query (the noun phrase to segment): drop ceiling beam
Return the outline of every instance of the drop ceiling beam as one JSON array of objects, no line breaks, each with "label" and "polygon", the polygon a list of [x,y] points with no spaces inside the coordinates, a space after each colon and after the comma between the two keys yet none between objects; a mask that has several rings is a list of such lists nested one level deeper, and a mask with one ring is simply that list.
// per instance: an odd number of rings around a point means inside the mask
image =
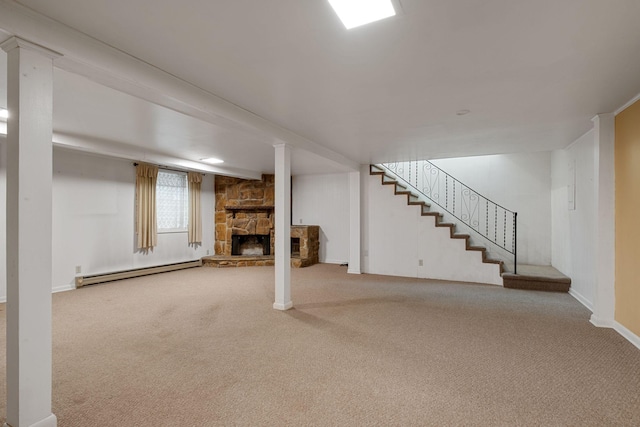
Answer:
[{"label": "drop ceiling beam", "polygon": [[56,63],[56,67],[83,76],[103,85],[216,125],[224,126],[231,129],[249,130],[263,138],[264,142],[270,145],[285,143],[293,148],[305,150],[347,167],[354,171],[359,169],[358,163],[332,150],[267,120],[220,97],[202,89],[109,45],[42,15],[11,0],[0,0],[0,29],[12,35],[17,35],[38,43],[44,44],[64,55]]}]

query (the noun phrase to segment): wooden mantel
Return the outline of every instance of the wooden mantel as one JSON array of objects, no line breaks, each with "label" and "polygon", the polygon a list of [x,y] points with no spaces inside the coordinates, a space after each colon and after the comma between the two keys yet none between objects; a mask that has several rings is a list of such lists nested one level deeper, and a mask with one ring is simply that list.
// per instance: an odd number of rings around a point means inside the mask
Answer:
[{"label": "wooden mantel", "polygon": [[245,205],[243,206],[224,206],[224,209],[230,211],[273,211],[275,206],[271,205]]},{"label": "wooden mantel", "polygon": [[265,212],[270,213],[274,212],[274,205],[247,205],[239,206],[233,205],[235,206],[224,206],[225,211],[233,213],[233,218],[236,218],[236,213],[241,212]]}]

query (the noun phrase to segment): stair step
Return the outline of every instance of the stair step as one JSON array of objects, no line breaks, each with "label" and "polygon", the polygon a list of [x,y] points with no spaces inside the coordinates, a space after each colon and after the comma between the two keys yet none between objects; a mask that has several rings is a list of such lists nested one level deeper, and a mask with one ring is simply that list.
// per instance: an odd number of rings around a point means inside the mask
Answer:
[{"label": "stair step", "polygon": [[470,237],[470,235],[468,234],[454,234],[450,237],[456,239],[469,239]]},{"label": "stair step", "polygon": [[514,274],[511,270],[502,274],[504,288],[531,290],[551,291],[560,292],[568,292],[571,284],[571,279],[560,272],[551,266],[522,265],[518,264],[518,270],[519,274]]},{"label": "stair step", "polygon": [[437,223],[436,226],[439,227],[447,227],[451,228],[455,227],[455,224],[451,223],[447,223],[441,222],[443,223]]},{"label": "stair step", "polygon": [[469,246],[465,249],[473,251],[482,251],[482,252],[486,251],[486,249],[485,247],[477,246]]},{"label": "stair step", "polygon": [[568,292],[570,288],[571,282],[571,278],[551,278],[523,275],[518,275],[511,273],[503,273],[503,287],[512,289],[533,290],[560,292]]}]

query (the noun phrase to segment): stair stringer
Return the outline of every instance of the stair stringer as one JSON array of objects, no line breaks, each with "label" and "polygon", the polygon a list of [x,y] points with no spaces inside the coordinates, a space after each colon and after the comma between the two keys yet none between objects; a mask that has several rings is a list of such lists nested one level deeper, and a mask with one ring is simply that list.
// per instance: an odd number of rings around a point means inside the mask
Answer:
[{"label": "stair stringer", "polygon": [[467,250],[465,238],[451,238],[449,227],[435,227],[436,217],[419,217],[418,236],[419,241],[418,250],[419,259],[423,259],[423,266],[418,268],[418,277],[447,280],[482,283],[503,286],[500,264],[484,263],[482,252],[474,250]]},{"label": "stair stringer", "polygon": [[492,244],[481,237],[473,228],[461,221],[453,215],[432,202],[425,196],[418,194],[416,198],[419,201],[424,201],[429,204],[432,203],[432,208],[438,211],[442,214],[440,218],[440,222],[450,223],[454,223],[456,233],[468,234],[470,236],[469,241],[469,245],[476,247],[481,247],[485,248],[485,257],[492,259],[502,261],[504,265],[513,264],[513,255],[501,248]]},{"label": "stair stringer", "polygon": [[[395,184],[381,185],[380,176],[369,176],[368,187],[369,248],[365,266],[367,272],[376,274],[482,283],[502,286],[500,264],[483,262],[483,250],[467,250],[467,239],[462,235],[454,235],[452,228],[441,223],[436,227],[437,215],[423,216],[421,212],[429,210],[421,205],[407,206],[409,199]],[[419,260],[424,264],[419,267]]]}]

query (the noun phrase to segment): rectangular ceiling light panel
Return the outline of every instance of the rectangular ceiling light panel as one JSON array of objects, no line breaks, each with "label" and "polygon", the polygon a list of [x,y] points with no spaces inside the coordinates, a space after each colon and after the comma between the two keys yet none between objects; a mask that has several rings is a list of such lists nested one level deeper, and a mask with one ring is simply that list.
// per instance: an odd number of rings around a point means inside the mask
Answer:
[{"label": "rectangular ceiling light panel", "polygon": [[391,0],[329,0],[329,2],[347,29],[349,29],[387,18],[396,14]]},{"label": "rectangular ceiling light panel", "polygon": [[209,158],[202,158],[201,161],[206,163],[213,164],[217,164],[224,163],[224,161],[220,159],[211,157]]}]

